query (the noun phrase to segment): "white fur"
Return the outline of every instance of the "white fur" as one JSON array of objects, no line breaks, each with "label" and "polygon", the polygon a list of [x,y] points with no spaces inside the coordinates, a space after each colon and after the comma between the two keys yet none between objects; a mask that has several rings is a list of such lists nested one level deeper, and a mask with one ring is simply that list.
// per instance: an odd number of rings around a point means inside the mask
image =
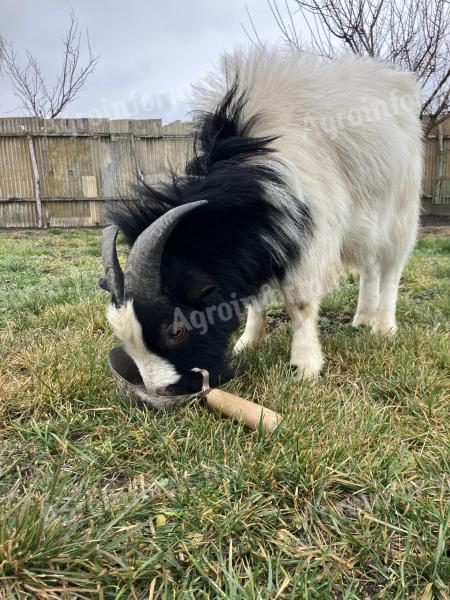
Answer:
[{"label": "white fur", "polygon": [[113,304],[109,304],[107,310],[107,317],[115,334],[122,342],[126,352],[130,355],[137,365],[147,391],[152,392],[158,387],[165,387],[178,381],[181,377],[174,368],[173,365],[161,357],[149,351],[144,344],[141,326],[135,314],[132,301],[128,301],[117,309]]},{"label": "white fur", "polygon": [[266,310],[257,303],[253,302],[249,304],[247,320],[244,332],[237,342],[234,348],[234,352],[238,353],[247,347],[256,347],[262,345],[266,339]]},{"label": "white fur", "polygon": [[[317,327],[317,317],[321,299],[337,282],[344,268],[356,268],[361,274],[361,285],[354,325],[369,324],[375,332],[387,334],[396,331],[395,309],[401,272],[415,241],[417,231],[422,160],[421,125],[418,117],[420,98],[419,88],[411,74],[395,71],[373,60],[346,56],[331,62],[301,53],[281,54],[275,51],[258,48],[247,53],[239,52],[224,57],[222,68],[197,89],[195,100],[199,109],[213,110],[238,72],[239,89],[247,94],[245,116],[261,115],[251,134],[257,136],[280,135],[273,145],[297,197],[309,206],[314,222],[313,239],[304,252],[300,261],[292,266],[281,288],[293,321],[292,364],[298,368],[300,375],[313,376],[318,374],[323,364]],[[237,348],[259,344],[265,316],[251,308],[249,324]],[[287,196],[272,198],[290,210],[292,200]],[[290,230],[283,235],[301,235]]]}]

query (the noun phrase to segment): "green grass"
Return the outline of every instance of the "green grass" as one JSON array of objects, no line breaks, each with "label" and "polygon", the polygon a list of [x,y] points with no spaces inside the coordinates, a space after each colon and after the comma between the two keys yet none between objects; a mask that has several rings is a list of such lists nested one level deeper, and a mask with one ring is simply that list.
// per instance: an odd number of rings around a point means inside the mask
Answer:
[{"label": "green grass", "polygon": [[42,232],[0,232],[0,598],[170,598],[279,599],[447,598],[450,575],[449,534],[449,504],[450,490],[448,345],[450,244],[448,238],[422,237],[404,275],[399,301],[399,333],[395,339],[381,338],[348,325],[356,303],[357,283],[351,274],[323,305],[320,328],[328,367],[319,382],[295,382],[287,371],[290,329],[281,311],[271,315],[272,335],[263,350],[248,353],[248,371],[230,384],[230,390],[282,412],[284,423],[270,438],[212,413],[195,402],[175,413],[157,414],[119,398],[105,360],[114,341],[104,317],[106,297],[95,285],[100,271],[98,231],[54,231]]}]

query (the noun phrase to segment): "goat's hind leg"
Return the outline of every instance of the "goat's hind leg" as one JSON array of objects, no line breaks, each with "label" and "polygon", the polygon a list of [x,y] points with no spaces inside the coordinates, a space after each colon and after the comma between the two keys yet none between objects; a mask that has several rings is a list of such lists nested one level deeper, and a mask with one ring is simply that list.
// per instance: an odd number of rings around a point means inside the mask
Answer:
[{"label": "goat's hind leg", "polygon": [[395,315],[399,283],[404,261],[393,260],[383,262],[381,266],[377,264],[360,270],[360,285],[357,308],[352,324],[355,327],[363,325],[372,327],[373,333],[394,334],[397,329]]},{"label": "goat's hind leg", "polygon": [[419,193],[421,172],[420,161],[415,170],[411,164],[411,174],[402,195],[398,198],[396,210],[386,237],[388,241],[380,254],[380,300],[376,317],[373,328],[374,333],[393,335],[397,331],[396,314],[396,308],[401,274],[416,240],[420,208]]},{"label": "goat's hind leg", "polygon": [[373,327],[376,321],[377,314],[380,298],[380,268],[378,263],[373,263],[360,269],[360,283],[357,308],[352,324],[355,328],[362,325]]},{"label": "goat's hind leg", "polygon": [[408,219],[401,223],[402,227],[398,228],[391,237],[395,242],[394,247],[389,249],[382,254],[380,266],[381,270],[380,285],[380,300],[376,318],[373,327],[374,333],[378,333],[390,335],[395,334],[397,330],[396,315],[396,309],[401,275],[415,241],[416,237],[417,221],[417,217],[414,212]]},{"label": "goat's hind leg", "polygon": [[396,307],[400,280],[405,260],[397,260],[387,261],[382,265],[381,274],[381,279],[380,302],[376,318],[373,327],[373,332],[387,335],[391,335],[395,334],[397,330],[396,317]]}]

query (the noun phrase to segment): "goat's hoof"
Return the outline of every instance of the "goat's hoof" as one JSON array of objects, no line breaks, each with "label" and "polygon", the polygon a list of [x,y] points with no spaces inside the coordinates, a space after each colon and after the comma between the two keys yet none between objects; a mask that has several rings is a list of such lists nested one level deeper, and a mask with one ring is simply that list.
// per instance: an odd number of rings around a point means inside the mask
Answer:
[{"label": "goat's hoof", "polygon": [[381,335],[390,336],[394,336],[397,331],[397,324],[390,322],[380,322],[374,324],[372,328],[372,333]]},{"label": "goat's hoof", "polygon": [[307,379],[311,380],[318,379],[321,374],[323,367],[324,362],[322,358],[320,361],[313,361],[303,362],[298,364],[291,362],[290,369],[294,377],[298,380]]},{"label": "goat's hoof", "polygon": [[238,340],[234,346],[233,350],[233,354],[235,355],[239,355],[240,354],[244,351],[251,347],[249,340],[245,339],[242,335]]},{"label": "goat's hoof", "polygon": [[361,313],[355,315],[352,322],[352,326],[356,328],[363,326],[373,327],[375,319],[376,318],[372,315]]},{"label": "goat's hoof", "polygon": [[247,338],[248,337],[241,336],[236,343],[233,349],[233,355],[239,355],[244,351],[253,348],[259,347],[263,344],[265,340],[265,336],[256,340]]}]

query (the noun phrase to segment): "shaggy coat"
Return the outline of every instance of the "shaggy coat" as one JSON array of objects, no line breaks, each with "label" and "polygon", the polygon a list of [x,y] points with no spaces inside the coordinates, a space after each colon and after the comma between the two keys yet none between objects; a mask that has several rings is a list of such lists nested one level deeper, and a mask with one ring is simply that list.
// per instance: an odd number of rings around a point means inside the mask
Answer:
[{"label": "shaggy coat", "polygon": [[[129,297],[125,307],[110,307],[109,320],[135,361],[143,363],[147,388],[163,387],[167,394],[198,390],[199,376],[191,373],[193,366],[210,369],[214,385],[230,376],[227,349],[231,335],[239,325],[238,315],[210,323],[207,332],[188,327],[176,345],[161,335],[161,326],[171,327],[176,309],[180,308],[188,324],[191,313],[238,298],[252,298],[245,330],[234,350],[262,344],[265,337],[265,300],[259,291],[267,285],[282,292],[294,327],[290,361],[300,376],[317,376],[324,364],[316,325],[321,298],[334,287],[344,269],[353,268],[360,272],[360,292],[353,325],[370,325],[375,332],[388,334],[396,331],[395,311],[400,274],[414,243],[418,224],[422,154],[421,125],[418,117],[420,94],[412,74],[397,72],[373,60],[347,57],[328,62],[309,55],[257,49],[225,56],[219,69],[196,88],[194,98],[197,122],[195,154],[182,175],[172,175],[168,182],[155,187],[145,186],[140,201],[110,210],[110,216],[132,245],[142,231],[165,212],[178,205],[206,199],[207,203],[186,216],[167,242],[161,266],[165,300],[151,306]],[[139,341],[126,341],[129,330]]]}]

